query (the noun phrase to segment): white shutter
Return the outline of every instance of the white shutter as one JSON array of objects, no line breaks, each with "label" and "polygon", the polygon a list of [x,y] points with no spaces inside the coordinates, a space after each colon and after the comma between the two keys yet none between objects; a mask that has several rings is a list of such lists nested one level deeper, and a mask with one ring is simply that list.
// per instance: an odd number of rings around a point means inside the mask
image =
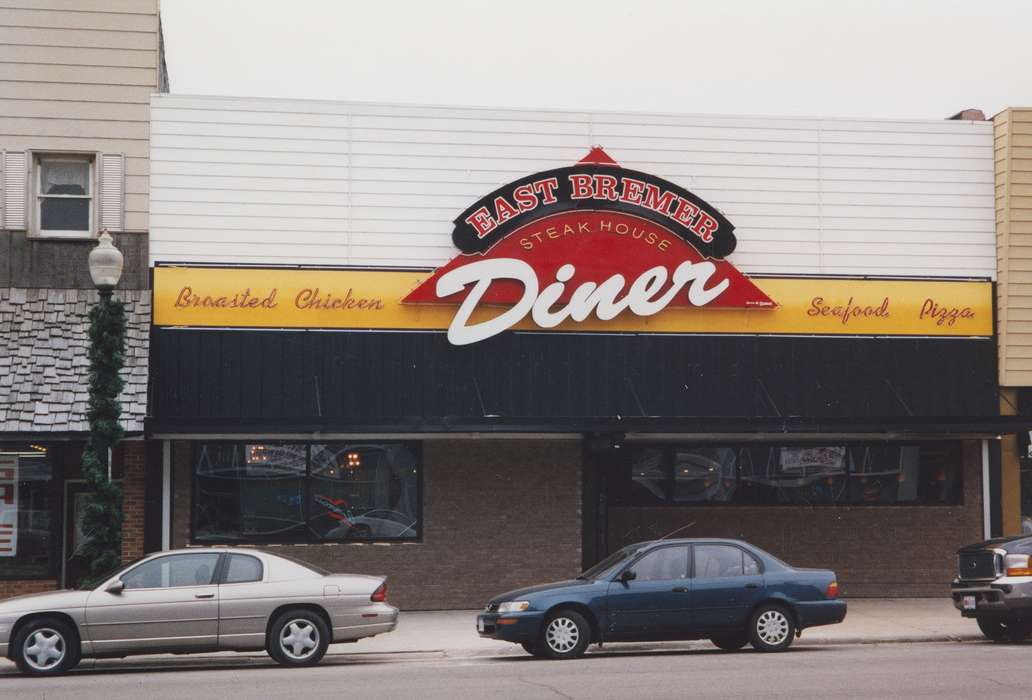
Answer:
[{"label": "white shutter", "polygon": [[24,151],[3,151],[2,188],[0,204],[3,211],[3,228],[9,230],[23,230],[27,229],[28,195],[28,154]]},{"label": "white shutter", "polygon": [[100,228],[112,231],[124,231],[124,218],[125,158],[123,154],[105,154],[99,156],[99,192],[98,201],[100,209]]}]

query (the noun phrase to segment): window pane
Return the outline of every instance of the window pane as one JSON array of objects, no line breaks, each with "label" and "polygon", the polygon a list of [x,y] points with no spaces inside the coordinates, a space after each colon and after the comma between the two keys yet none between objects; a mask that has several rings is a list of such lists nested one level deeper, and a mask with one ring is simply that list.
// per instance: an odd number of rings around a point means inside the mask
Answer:
[{"label": "window pane", "polygon": [[784,503],[807,505],[832,504],[844,499],[844,493],[847,486],[846,475],[847,449],[842,446],[794,446],[779,448],[779,469],[777,477],[778,501]]},{"label": "window pane", "polygon": [[714,578],[743,575],[743,552],[736,547],[725,545],[695,545],[695,578]]},{"label": "window pane", "polygon": [[277,541],[302,540],[306,537],[303,511],[306,482],[306,445],[208,443],[199,445],[196,467],[196,501],[194,505],[194,540],[199,541],[227,541],[236,540]]},{"label": "window pane", "polygon": [[666,503],[669,499],[669,477],[663,450],[656,448],[632,449],[630,496],[630,502],[635,505],[652,505]]},{"label": "window pane", "polygon": [[744,575],[758,575],[760,571],[759,563],[753,556],[743,552]]},{"label": "window pane", "polygon": [[0,576],[7,578],[25,577],[30,578],[53,575],[55,563],[52,559],[58,547],[53,531],[52,511],[57,503],[53,489],[53,468],[49,453],[41,448],[27,448],[23,451],[19,448],[6,452],[0,451]]},{"label": "window pane", "polygon": [[945,442],[943,443],[927,443],[920,446],[917,458],[918,462],[916,468],[906,459],[915,459],[909,455],[904,455],[903,463],[911,465],[911,473],[917,472],[919,480],[917,488],[917,502],[925,504],[959,504],[963,502],[962,476],[962,459],[961,442]]},{"label": "window pane", "polygon": [[731,500],[735,492],[736,484],[736,462],[734,450],[721,447],[696,447],[692,448],[678,448],[673,451],[674,502],[725,502]]},{"label": "window pane", "polygon": [[46,231],[90,231],[89,215],[90,205],[89,200],[77,199],[41,198],[41,218],[40,229]]},{"label": "window pane", "polygon": [[309,519],[310,530],[318,539],[331,540],[354,539],[413,539],[418,537],[418,461],[411,449],[401,444],[331,444],[312,444]]},{"label": "window pane", "polygon": [[164,557],[150,561],[137,567],[121,578],[127,589],[180,587],[185,586],[207,585],[211,583],[218,557],[218,553],[198,553]]},{"label": "window pane", "polygon": [[664,506],[703,503],[754,505],[829,506],[853,504],[872,505],[936,505],[963,503],[963,443],[957,440],[915,444],[877,443],[846,445],[773,444],[731,445],[679,445],[668,447],[638,447],[628,452],[616,471],[611,471],[608,479],[610,504],[617,506]]},{"label": "window pane", "polygon": [[243,555],[230,554],[225,581],[227,583],[234,583],[260,581],[263,575],[263,569],[261,561],[254,557]]},{"label": "window pane", "polygon": [[671,546],[655,550],[647,554],[633,565],[632,569],[635,573],[637,581],[685,579],[688,575],[688,546]]},{"label": "window pane", "polygon": [[41,194],[48,195],[90,195],[90,163],[86,161],[66,161],[43,159],[40,164],[41,170]]}]

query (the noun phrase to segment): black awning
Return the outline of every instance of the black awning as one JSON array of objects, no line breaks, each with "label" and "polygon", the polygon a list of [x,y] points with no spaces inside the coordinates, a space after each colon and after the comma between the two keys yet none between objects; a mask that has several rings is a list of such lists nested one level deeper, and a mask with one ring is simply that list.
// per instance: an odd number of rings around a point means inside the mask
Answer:
[{"label": "black awning", "polygon": [[1000,416],[995,343],[986,339],[620,335],[509,332],[473,346],[450,347],[443,333],[271,331],[157,328],[152,331],[151,396],[147,429],[150,434],[436,433],[544,433],[951,434],[993,435],[1025,429],[1023,420]]},{"label": "black awning", "polygon": [[978,417],[925,417],[921,416],[873,418],[739,417],[567,417],[555,418],[461,417],[427,420],[411,418],[394,420],[346,421],[281,420],[274,422],[231,419],[147,419],[147,435],[303,435],[345,433],[388,434],[396,433],[415,434],[507,433],[518,434],[681,434],[702,435],[739,434],[802,436],[825,435],[882,435],[886,437],[927,436],[995,436],[1032,430],[1032,416],[996,416]]}]

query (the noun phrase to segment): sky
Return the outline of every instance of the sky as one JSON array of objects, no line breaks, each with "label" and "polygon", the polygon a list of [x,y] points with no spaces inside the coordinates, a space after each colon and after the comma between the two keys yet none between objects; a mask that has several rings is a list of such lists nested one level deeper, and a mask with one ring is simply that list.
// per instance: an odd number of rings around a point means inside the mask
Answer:
[{"label": "sky", "polygon": [[1028,0],[707,0],[521,0],[517,2],[453,0],[160,0],[167,61],[172,93],[522,108],[837,117],[943,118],[966,108],[982,109],[989,117],[1008,106],[1032,106],[1032,3]]}]

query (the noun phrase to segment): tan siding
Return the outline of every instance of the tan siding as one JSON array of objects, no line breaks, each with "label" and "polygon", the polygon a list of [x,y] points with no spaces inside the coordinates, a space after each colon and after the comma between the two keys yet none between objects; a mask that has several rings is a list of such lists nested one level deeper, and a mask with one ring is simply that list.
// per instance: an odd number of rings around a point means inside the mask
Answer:
[{"label": "tan siding", "polygon": [[0,49],[0,62],[23,64],[52,64],[98,66],[118,66],[154,69],[156,64],[156,56],[153,52],[145,50],[128,50],[75,47],[64,47],[13,45],[2,45]]},{"label": "tan siding", "polygon": [[91,12],[124,13],[153,15],[155,11],[154,4],[151,0],[0,0],[0,8],[28,10],[63,10],[68,11]]},{"label": "tan siding", "polygon": [[0,0],[0,121],[0,149],[119,153],[126,155],[126,230],[147,230],[150,139],[150,96],[157,88],[158,0]]},{"label": "tan siding", "polygon": [[155,87],[155,71],[151,69],[80,65],[63,65],[20,63],[0,63],[0,81],[24,82],[72,83],[92,85],[107,85],[111,84]]},{"label": "tan siding", "polygon": [[125,32],[34,27],[15,27],[0,24],[0,44],[34,46],[83,47],[140,50],[151,50],[156,41],[156,32]]},{"label": "tan siding", "polygon": [[64,120],[70,118],[118,122],[147,123],[149,119],[149,107],[146,103],[140,104],[129,104],[122,102],[91,102],[66,100],[52,101],[33,99],[0,99],[0,115],[10,118],[46,119],[53,118]]},{"label": "tan siding", "polygon": [[156,32],[157,22],[156,15],[146,15],[100,11],[69,11],[45,9],[18,9],[0,8],[0,24],[6,26],[69,29],[102,30],[125,32]]}]

